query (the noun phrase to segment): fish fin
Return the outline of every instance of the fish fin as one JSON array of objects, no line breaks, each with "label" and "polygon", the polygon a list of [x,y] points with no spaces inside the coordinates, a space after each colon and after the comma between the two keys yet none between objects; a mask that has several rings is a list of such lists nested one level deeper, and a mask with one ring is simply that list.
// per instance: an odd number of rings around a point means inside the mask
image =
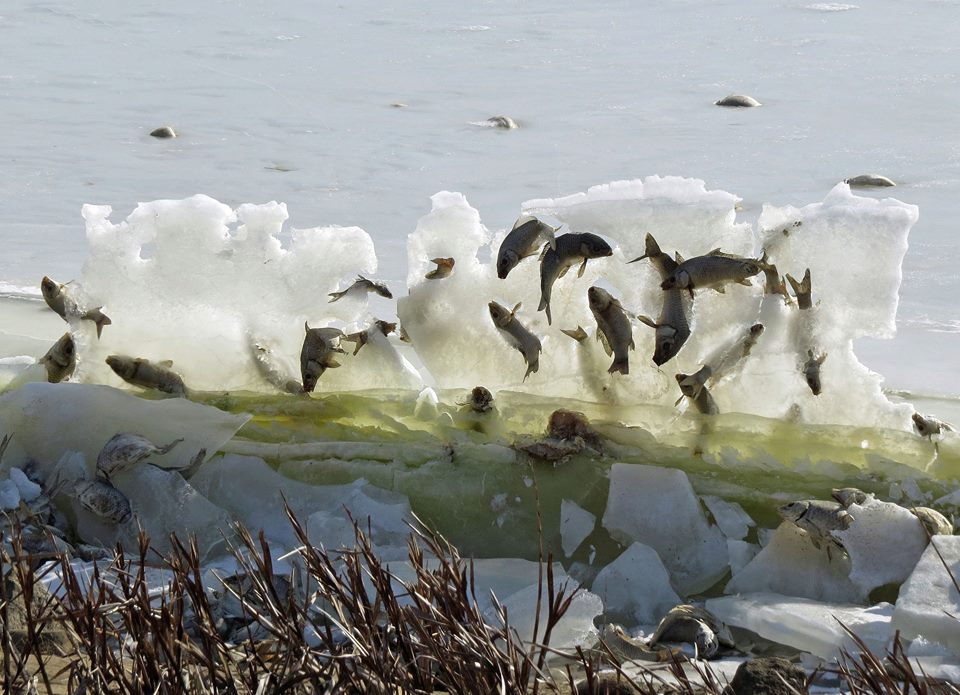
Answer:
[{"label": "fish fin", "polygon": [[173,367],[173,363],[174,364],[172,360],[165,360],[155,363],[158,365],[162,367],[169,368]]},{"label": "fish fin", "polygon": [[607,370],[611,374],[616,373],[620,373],[624,375],[629,375],[629,364],[627,359],[623,359],[625,360],[619,361],[615,360]]},{"label": "fish fin", "polygon": [[649,317],[644,315],[637,315],[637,319],[642,323],[650,327],[655,329],[659,327],[657,323]]},{"label": "fish fin", "polygon": [[601,344],[604,350],[608,357],[612,356],[613,352],[609,343],[606,336],[602,330],[597,330],[597,339]]},{"label": "fish fin", "polygon": [[817,358],[817,363],[819,364],[823,364],[828,355],[828,353],[824,353]]},{"label": "fish fin", "polygon": [[675,252],[675,261],[679,264],[683,263],[684,262],[684,258],[683,257],[679,252]]},{"label": "fish fin", "polygon": [[647,253],[643,255],[638,257],[631,260],[626,263],[632,263],[637,262],[644,259],[648,258],[648,257]]},{"label": "fish fin", "polygon": [[326,355],[322,362],[322,365],[327,368],[337,368],[341,366],[341,365],[336,359],[333,355]]},{"label": "fish fin", "polygon": [[523,380],[525,382],[526,378],[532,373],[538,372],[539,368],[539,359],[535,359],[534,361],[528,364]]},{"label": "fish fin", "polygon": [[542,294],[541,298],[537,311],[542,311],[546,308],[548,303],[545,297],[544,298]]},{"label": "fish fin", "polygon": [[549,302],[546,305],[545,310],[548,321],[548,325],[552,325],[552,321],[551,310]]},{"label": "fish fin", "polygon": [[100,317],[96,321],[96,328],[98,340],[100,338],[102,331],[103,327],[107,325],[112,325],[112,320],[107,316],[100,311]]},{"label": "fish fin", "polygon": [[794,289],[794,293],[798,295],[803,294],[811,294],[811,284],[810,269],[807,268],[801,281],[799,282],[794,278],[788,274],[786,276],[788,281]]},{"label": "fish fin", "polygon": [[548,225],[541,223],[541,235],[546,241],[547,246],[555,251],[556,248],[556,238],[555,233],[561,227],[553,228]]},{"label": "fish fin", "polygon": [[713,256],[722,255],[722,252],[720,247],[718,247],[713,249],[706,254],[705,255],[709,256]]},{"label": "fish fin", "polygon": [[305,329],[305,332],[309,332],[311,330],[309,326],[307,321],[305,321],[304,325]]},{"label": "fish fin", "polygon": [[749,287],[752,286],[750,279],[746,278],[740,280],[739,281],[738,279],[737,284],[744,285]]},{"label": "fish fin", "polygon": [[585,338],[586,340],[587,335],[583,328],[579,326],[575,329],[561,329],[561,332],[581,343]]},{"label": "fish fin", "polygon": [[171,442],[167,445],[161,448],[157,451],[157,455],[163,455],[167,453],[173,449],[177,445],[185,440],[182,438],[178,438]]},{"label": "fish fin", "polygon": [[564,277],[564,276],[568,271],[570,267],[571,266],[564,266],[560,271],[557,277],[557,279]]},{"label": "fish fin", "polygon": [[522,302],[518,302],[513,308],[510,314],[511,317],[515,317],[516,314],[522,305]]},{"label": "fish fin", "polygon": [[548,251],[552,250],[549,244],[544,244],[540,252],[540,255],[538,260],[542,262]]},{"label": "fish fin", "polygon": [[345,291],[333,292],[327,295],[333,298],[329,300],[329,304],[335,302],[342,298],[346,293],[346,289]]},{"label": "fish fin", "polygon": [[583,276],[586,268],[587,263],[587,259],[585,257],[578,270],[577,277],[580,278]]},{"label": "fish fin", "polygon": [[683,400],[685,396],[682,395],[675,401],[674,406],[677,407],[680,405]]}]

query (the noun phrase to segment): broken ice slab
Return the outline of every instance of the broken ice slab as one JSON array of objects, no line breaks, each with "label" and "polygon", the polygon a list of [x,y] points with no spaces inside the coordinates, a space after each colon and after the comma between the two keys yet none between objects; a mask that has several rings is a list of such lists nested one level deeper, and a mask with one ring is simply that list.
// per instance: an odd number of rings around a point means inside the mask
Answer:
[{"label": "broken ice slab", "polygon": [[785,596],[773,593],[749,593],[742,595],[708,599],[705,606],[724,623],[749,630],[766,639],[810,653],[825,659],[835,659],[842,649],[853,651],[857,648],[854,642],[844,630],[845,626],[859,636],[875,654],[884,654],[894,631],[891,623],[894,607],[887,603],[866,607]]},{"label": "broken ice slab", "polygon": [[733,540],[744,540],[751,527],[755,526],[755,522],[743,509],[739,504],[727,501],[712,495],[703,495],[701,499],[726,537]]},{"label": "broken ice slab", "polygon": [[940,643],[960,656],[960,596],[956,583],[960,578],[960,536],[947,536],[939,535],[933,537],[907,581],[902,585],[893,618],[893,625],[908,638],[920,636]]},{"label": "broken ice slab", "polygon": [[33,383],[0,395],[0,432],[11,433],[24,454],[18,457],[14,446],[9,449],[2,463],[23,468],[28,457],[36,462],[38,472],[46,478],[65,451],[76,450],[84,453],[91,475],[102,446],[118,432],[133,432],[159,444],[165,444],[180,437],[184,440],[165,455],[151,458],[160,467],[185,467],[202,447],[212,456],[250,417],[246,415],[234,415],[180,398],[157,400],[143,399],[107,386],[65,383],[57,384]]},{"label": "broken ice slab", "polygon": [[915,567],[928,543],[928,537],[919,520],[908,510],[898,505],[870,498],[862,505],[853,504],[847,509],[854,520],[848,529],[834,532],[834,536],[841,541],[850,558],[852,566],[850,578],[866,595],[875,588],[888,584],[899,584],[906,580]]},{"label": "broken ice slab", "polygon": [[685,473],[680,470],[635,464],[615,464],[611,467],[609,495],[603,523],[613,537],[625,544],[638,541],[654,548],[670,574],[672,584],[683,597],[705,590],[720,580],[727,570],[729,561],[726,540],[718,527],[708,524],[699,501]]},{"label": "broken ice slab", "polygon": [[[591,592],[580,590],[573,598],[565,614],[550,633],[550,645],[555,648],[572,650],[576,647],[591,644],[596,638],[596,628],[593,620],[603,611],[603,604],[600,598]],[[515,629],[522,640],[528,644],[542,642],[545,633],[546,601],[543,597],[547,595],[546,588],[541,592],[536,583],[516,592],[501,601],[511,627]],[[485,611],[485,618],[489,621],[497,621],[497,612],[492,608]],[[540,616],[537,622],[538,596],[540,600]],[[538,628],[534,635],[534,625],[536,621]],[[573,590],[573,584],[569,590]]]},{"label": "broken ice slab", "polygon": [[750,593],[767,592],[831,602],[859,602],[866,598],[866,593],[849,579],[850,561],[839,548],[833,547],[828,554],[827,548],[817,549],[807,534],[792,523],[784,522],[776,530],[769,542],[726,586],[725,593]]},{"label": "broken ice slab", "polygon": [[570,557],[579,546],[594,530],[596,523],[596,516],[581,507],[572,501],[565,499],[561,502],[560,513],[560,527],[562,547],[566,557]]},{"label": "broken ice slab", "polygon": [[745,541],[728,539],[727,543],[730,560],[730,566],[732,575],[737,575],[757,554],[760,550],[760,545],[749,543]]},{"label": "broken ice slab", "polygon": [[671,585],[668,573],[656,551],[647,545],[638,542],[632,544],[615,560],[602,569],[594,580],[591,591],[602,599],[606,616],[629,627],[645,624],[656,624],[669,610],[682,602]]}]

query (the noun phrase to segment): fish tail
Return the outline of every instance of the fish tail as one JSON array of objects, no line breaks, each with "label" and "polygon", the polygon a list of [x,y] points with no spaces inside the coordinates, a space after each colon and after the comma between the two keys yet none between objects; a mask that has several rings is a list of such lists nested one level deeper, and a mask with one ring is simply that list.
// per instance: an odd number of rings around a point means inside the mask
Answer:
[{"label": "fish tail", "polygon": [[629,359],[625,358],[621,360],[614,360],[607,372],[611,374],[615,373],[619,373],[625,375],[629,374],[629,365],[628,360]]},{"label": "fish tail", "polygon": [[788,273],[786,276],[787,281],[788,281],[793,289],[795,294],[799,297],[802,295],[811,295],[811,286],[810,269],[807,268],[803,277],[799,282]]},{"label": "fish tail", "polygon": [[342,298],[346,293],[346,291],[340,291],[338,292],[332,292],[327,295],[333,298],[329,300],[329,304],[335,302]]},{"label": "fish tail", "polygon": [[523,380],[525,382],[527,377],[532,373],[538,372],[539,368],[539,358],[538,358],[529,363],[525,374]]},{"label": "fish tail", "polygon": [[162,447],[158,450],[157,455],[163,455],[167,453],[171,450],[178,444],[184,441],[183,438],[179,438]]}]

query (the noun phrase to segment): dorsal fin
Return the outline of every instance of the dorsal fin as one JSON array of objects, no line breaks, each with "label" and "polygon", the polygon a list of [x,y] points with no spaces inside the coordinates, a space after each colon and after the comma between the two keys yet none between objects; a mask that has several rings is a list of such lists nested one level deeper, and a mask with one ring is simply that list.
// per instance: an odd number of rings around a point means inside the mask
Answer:
[{"label": "dorsal fin", "polygon": [[514,317],[522,305],[522,302],[518,302],[513,308],[510,314],[512,316],[510,317]]}]

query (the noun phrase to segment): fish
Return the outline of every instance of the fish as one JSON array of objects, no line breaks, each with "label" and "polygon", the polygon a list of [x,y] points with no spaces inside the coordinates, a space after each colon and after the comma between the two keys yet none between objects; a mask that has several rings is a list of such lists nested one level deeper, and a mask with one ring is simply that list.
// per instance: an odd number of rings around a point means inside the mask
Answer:
[{"label": "fish", "polygon": [[329,303],[335,302],[352,292],[360,294],[364,294],[371,292],[388,299],[392,299],[393,296],[386,285],[366,278],[362,276],[358,275],[358,279],[346,289],[341,291],[329,293],[330,298]]},{"label": "fish", "polygon": [[272,349],[252,339],[248,344],[251,356],[258,371],[265,380],[280,391],[296,395],[304,394],[302,383],[291,376],[291,370],[275,357]]},{"label": "fish", "polygon": [[517,266],[523,259],[538,254],[543,243],[546,242],[552,248],[556,247],[556,232],[560,227],[554,228],[535,217],[529,216],[521,216],[501,243],[498,253],[496,265],[498,278],[505,279],[513,268]]},{"label": "fish", "polygon": [[766,295],[781,295],[785,304],[791,304],[792,300],[783,278],[780,274],[776,265],[769,262],[766,250],[764,250],[762,254],[761,258],[758,262],[765,277],[765,281],[764,290]]},{"label": "fish", "polygon": [[955,431],[954,426],[950,424],[930,416],[925,416],[915,412],[911,417],[915,430],[920,436],[930,438],[945,431]]},{"label": "fish", "polygon": [[108,521],[117,524],[124,524],[132,518],[132,508],[128,498],[108,481],[99,478],[91,481],[86,480],[78,481],[74,486],[74,496],[83,508]]},{"label": "fish", "polygon": [[302,347],[300,359],[303,391],[307,393],[313,392],[320,377],[328,368],[336,368],[341,365],[335,359],[337,353],[346,353],[339,345],[339,340],[343,337],[343,333],[340,329],[327,327],[319,328],[311,328],[305,323],[305,337]]},{"label": "fish", "polygon": [[184,438],[178,438],[163,446],[157,446],[143,436],[131,433],[118,433],[108,440],[98,455],[96,463],[97,475],[103,478],[108,479],[119,473],[130,469],[151,456],[161,456],[169,452],[178,444],[182,442]]},{"label": "fish", "polygon": [[466,400],[458,403],[460,405],[468,408],[474,412],[479,413],[484,413],[493,409],[494,405],[494,397],[487,387],[477,386],[472,389],[470,394]]},{"label": "fish", "polygon": [[69,378],[73,373],[76,367],[76,347],[71,334],[67,332],[59,339],[55,343],[38,362],[46,367],[47,381],[51,383],[59,383]]},{"label": "fish", "polygon": [[187,397],[188,390],[179,374],[171,370],[173,362],[168,360],[155,363],[145,358],[138,358],[122,355],[109,355],[105,361],[117,375],[125,381],[133,385],[148,389],[154,389],[166,393],[182,397]]},{"label": "fish", "polygon": [[854,504],[861,505],[865,503],[872,496],[857,488],[851,487],[845,487],[843,488],[835,488],[831,489],[831,497],[845,509]]},{"label": "fish", "polygon": [[539,358],[542,348],[540,340],[517,320],[516,313],[522,304],[518,303],[511,311],[494,301],[488,303],[489,311],[494,324],[509,345],[521,352],[527,365],[527,369],[523,379],[525,381],[529,374],[537,372],[539,368]]},{"label": "fish", "polygon": [[675,377],[682,393],[693,405],[700,414],[709,415],[714,415],[719,414],[719,410],[715,401],[706,386],[699,383],[701,377],[679,373]]},{"label": "fish", "polygon": [[578,325],[576,329],[561,329],[561,332],[565,334],[573,339],[579,343],[581,343],[589,336],[586,332],[582,327]]},{"label": "fish", "polygon": [[611,256],[613,252],[609,244],[597,235],[590,233],[567,233],[557,237],[555,248],[547,247],[541,257],[541,299],[537,311],[546,311],[548,325],[552,325],[550,305],[553,284],[559,278],[564,276],[571,266],[580,263],[577,277],[582,277],[588,260],[591,259]]},{"label": "fish", "polygon": [[454,258],[450,257],[446,258],[442,258],[441,257],[431,259],[432,263],[436,264],[437,268],[425,274],[425,279],[430,279],[430,280],[446,278],[452,275],[455,262]]},{"label": "fish", "polygon": [[58,283],[45,275],[41,282],[41,292],[48,306],[66,321],[75,318],[92,321],[95,325],[98,339],[100,338],[104,326],[113,324],[111,319],[102,312],[102,307],[98,307],[84,311],[77,304],[67,293],[65,284]]},{"label": "fish", "polygon": [[812,308],[812,295],[810,269],[807,268],[803,277],[799,282],[788,273],[786,277],[794,291],[797,300],[798,308],[802,310],[807,310]]},{"label": "fish", "polygon": [[764,325],[760,323],[755,323],[730,343],[719,350],[708,358],[704,363],[710,365],[711,374],[707,377],[707,385],[714,386],[722,379],[730,375],[751,353],[759,338],[765,331]]},{"label": "fish", "polygon": [[588,291],[588,302],[591,310],[597,322],[598,328],[597,338],[602,342],[608,355],[614,354],[614,361],[608,369],[608,373],[620,373],[624,375],[629,374],[629,350],[635,348],[630,320],[622,306],[608,291],[596,286],[591,286]]},{"label": "fish", "polygon": [[[665,289],[660,315],[656,321],[646,316],[637,316],[638,320],[655,329],[655,346],[653,360],[657,366],[661,366],[677,355],[689,337],[691,333],[685,310],[683,292],[678,288]],[[662,251],[652,235],[648,233],[645,238],[645,254],[629,262],[631,263],[644,259],[649,259],[659,273],[662,281],[673,274],[680,263]]]},{"label": "fish", "polygon": [[853,521],[853,516],[838,503],[819,500],[802,500],[783,505],[778,508],[778,512],[784,520],[794,524],[806,532],[810,537],[815,547],[820,548],[825,544],[832,544],[842,548],[840,542],[832,535],[833,531],[848,529]]},{"label": "fish", "polygon": [[378,331],[385,337],[396,330],[398,324],[389,322],[382,320],[376,320],[372,325],[365,330],[349,334],[343,335],[342,339],[356,344],[352,354],[356,355],[362,347],[368,343],[372,331]]},{"label": "fish", "polygon": [[811,348],[808,352],[808,358],[804,364],[802,371],[807,384],[814,396],[820,396],[822,389],[820,368],[827,356],[826,352],[815,357],[814,352]]},{"label": "fish", "polygon": [[761,272],[761,267],[757,260],[722,253],[718,248],[706,255],[694,257],[684,261],[666,278],[661,283],[661,289],[668,290],[673,288],[686,289],[693,297],[693,290],[700,288],[712,288],[722,293],[726,284],[735,283],[751,286],[749,278]]},{"label": "fish", "polygon": [[952,522],[941,513],[933,509],[926,507],[913,507],[908,510],[920,521],[928,536],[941,535],[954,535],[954,528]]}]

